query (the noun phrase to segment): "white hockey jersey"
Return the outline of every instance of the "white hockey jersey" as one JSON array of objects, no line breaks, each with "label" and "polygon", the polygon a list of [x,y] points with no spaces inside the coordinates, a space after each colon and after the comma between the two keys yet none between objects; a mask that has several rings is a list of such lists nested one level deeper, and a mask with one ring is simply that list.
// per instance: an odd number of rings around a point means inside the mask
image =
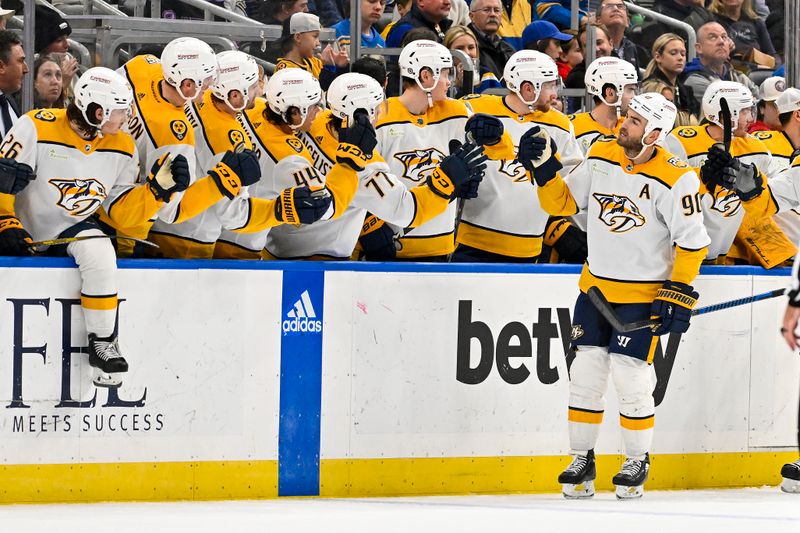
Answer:
[{"label": "white hockey jersey", "polygon": [[[95,213],[109,198],[121,195],[135,185],[138,163],[134,141],[127,133],[108,134],[86,141],[71,128],[64,109],[35,110],[23,115],[8,133],[0,147],[0,155],[30,165],[37,177],[16,195],[15,213],[35,241],[51,239]],[[145,191],[147,196],[153,197],[149,191]]]},{"label": "white hockey jersey", "polygon": [[703,224],[699,190],[700,183],[695,171],[684,162],[660,147],[649,161],[633,166],[618,143],[612,139],[597,141],[592,145],[585,161],[563,180],[559,175],[538,190],[543,208],[553,215],[570,215],[584,208],[588,213],[588,258],[578,283],[583,292],[596,285],[611,303],[643,303],[652,301],[666,279],[690,284],[696,276],[710,240]]},{"label": "white hockey jersey", "polygon": [[[311,155],[303,144],[294,133],[286,133],[278,126],[269,122],[265,116],[266,100],[259,98],[253,108],[240,115],[243,128],[251,139],[259,160],[262,176],[260,181],[249,187],[249,195],[256,198],[276,198],[283,189],[300,185],[320,186],[324,184],[324,176],[316,172],[311,164]],[[261,257],[267,241],[267,235],[277,227],[254,233],[238,233],[224,229],[215,247],[215,257],[255,259]]]},{"label": "white hockey jersey", "polygon": [[[582,153],[571,135],[571,124],[566,116],[555,110],[546,113],[536,112],[526,115],[518,115],[505,104],[502,97],[491,95],[475,95],[464,98],[468,106],[476,113],[484,113],[500,118],[513,144],[504,157],[494,157],[487,162],[486,174],[479,188],[478,197],[465,202],[457,239],[460,244],[501,255],[522,258],[534,258],[541,253],[543,237],[549,216],[540,206],[535,183],[531,183],[523,166],[515,160],[518,143],[524,133],[535,124],[546,130],[559,145],[559,158],[564,157],[569,161],[569,171],[582,160]],[[566,152],[560,153],[562,145]]]},{"label": "white hockey jersey", "polygon": [[[707,261],[713,261],[728,253],[745,215],[739,199],[735,192],[717,187],[713,195],[702,187],[704,221],[711,243],[708,248]],[[677,127],[667,136],[665,145],[668,150],[687,162],[698,171],[707,158],[708,151],[717,142],[708,134],[708,125]],[[753,136],[733,137],[730,149],[731,153],[744,163],[753,164],[766,176],[778,173],[772,165],[771,154],[764,144]]]},{"label": "white hockey jersey", "polygon": [[[185,222],[174,224],[170,224],[160,219],[155,221],[150,233],[152,240],[160,246],[165,256],[176,258],[212,258],[214,254],[214,245],[224,228],[233,230],[245,227],[251,221],[253,205],[245,186],[234,199],[223,198],[205,211]],[[241,145],[248,149],[252,149],[252,142],[237,118],[217,106],[210,90],[204,94],[202,102],[187,104],[185,112],[196,139],[195,152],[195,173],[204,173],[203,169],[212,168],[221,160],[227,151],[234,151]]]},{"label": "white hockey jersey", "polygon": [[[292,226],[286,225],[271,229],[267,235],[266,246],[267,257],[283,259],[349,259],[357,242],[367,211],[389,223],[402,228],[419,224],[444,211],[449,205],[449,201],[436,195],[424,184],[409,191],[397,177],[391,174],[389,167],[376,151],[373,155],[373,161],[362,171],[357,173],[357,188],[347,206],[335,205],[335,217],[321,220],[310,225]],[[327,176],[320,169],[336,169],[335,157],[338,142],[329,130],[330,110],[317,116],[310,131],[299,135],[317,168],[307,169],[299,172],[295,169],[284,171],[284,160],[278,164],[272,178],[274,190],[294,185],[293,180],[302,180],[309,185],[318,185],[317,180],[321,178],[328,184]]]},{"label": "white hockey jersey", "polygon": [[[762,141],[773,156],[773,165],[780,169],[781,172],[789,168],[792,162],[792,156],[796,151],[787,135],[781,131],[758,131],[753,133],[753,136]],[[800,212],[796,207],[788,208],[785,205],[783,210],[772,217],[791,242],[796,243],[800,242]]]},{"label": "white hockey jersey", "polygon": [[625,118],[619,118],[614,129],[610,130],[596,121],[590,112],[581,113],[569,115],[570,122],[572,123],[574,130],[574,134],[579,144],[585,153],[586,153],[592,144],[599,138],[609,136],[615,136],[619,127]]},{"label": "white hockey jersey", "polygon": [[[387,100],[385,113],[379,117],[376,127],[378,143],[377,150],[389,166],[389,171],[410,189],[422,184],[449,152],[449,144],[452,139],[463,143],[465,138],[465,125],[470,113],[463,102],[452,100],[437,102],[422,115],[412,115],[396,96]],[[401,240],[402,248],[398,253],[398,258],[409,259],[449,255],[455,250],[454,234],[456,207],[455,203],[451,203],[445,212],[429,221],[407,232]]]}]

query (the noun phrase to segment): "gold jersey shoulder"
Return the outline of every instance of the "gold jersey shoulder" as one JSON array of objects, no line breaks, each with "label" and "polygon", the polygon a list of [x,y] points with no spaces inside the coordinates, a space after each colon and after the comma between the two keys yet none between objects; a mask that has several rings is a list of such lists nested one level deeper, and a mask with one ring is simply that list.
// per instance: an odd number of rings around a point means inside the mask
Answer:
[{"label": "gold jersey shoulder", "polygon": [[449,99],[437,102],[422,115],[412,115],[397,97],[387,99],[385,111],[380,117],[376,124],[376,128],[389,124],[400,123],[406,123],[415,125],[419,127],[423,127],[428,124],[433,124],[456,118],[468,118],[468,111],[464,102],[456,100]]},{"label": "gold jersey shoulder", "polygon": [[643,164],[633,167],[629,159],[625,156],[624,149],[618,144],[614,138],[603,138],[596,141],[591,147],[586,159],[599,159],[617,166],[626,171],[643,175],[653,178],[671,188],[683,176],[692,169],[686,162],[661,147],[657,147],[655,156]]},{"label": "gold jersey shoulder", "polygon": [[760,154],[758,153],[768,154],[769,150],[764,142],[752,135],[748,134],[743,137],[736,137],[732,143],[732,149],[734,144],[738,145],[738,154]]},{"label": "gold jersey shoulder", "polygon": [[763,142],[767,148],[773,155],[788,158],[793,154],[794,148],[789,140],[783,132],[779,131],[757,131],[752,135]]},{"label": "gold jersey shoulder", "polygon": [[476,113],[484,113],[496,116],[517,116],[504,103],[502,97],[498,95],[478,94],[480,95],[469,95],[461,99]]},{"label": "gold jersey shoulder", "polygon": [[192,105],[195,116],[199,119],[204,139],[213,153],[217,154],[232,150],[243,144],[245,148],[252,149],[252,144],[249,137],[245,133],[241,123],[232,115],[219,108],[215,103],[211,91],[206,91],[201,102]]},{"label": "gold jersey shoulder", "polygon": [[32,111],[27,114],[32,120],[36,129],[38,142],[66,145],[86,154],[98,151],[114,151],[123,153],[130,156],[134,154],[134,141],[129,134],[122,132],[98,136],[91,140],[82,139],[70,126],[66,113],[66,109],[42,109]]},{"label": "gold jersey shoulder", "polygon": [[566,132],[571,132],[571,124],[567,115],[551,107],[548,111],[534,111],[532,119],[535,122],[560,129]]},{"label": "gold jersey shoulder", "polygon": [[161,93],[160,82],[164,79],[160,62],[153,56],[137,56],[124,65],[124,69],[129,82],[133,89],[137,115],[131,118],[129,125],[132,134],[138,139],[141,134],[147,134],[155,147],[183,144],[194,146],[195,141],[193,131],[189,124],[183,107],[176,106],[165,100]]},{"label": "gold jersey shoulder", "polygon": [[[582,112],[584,113],[573,114],[568,117],[573,127],[575,136],[579,137],[588,133],[598,133],[604,136],[609,136],[614,134],[614,131],[610,130],[597,122],[589,112]],[[617,126],[622,122],[618,122]]]}]

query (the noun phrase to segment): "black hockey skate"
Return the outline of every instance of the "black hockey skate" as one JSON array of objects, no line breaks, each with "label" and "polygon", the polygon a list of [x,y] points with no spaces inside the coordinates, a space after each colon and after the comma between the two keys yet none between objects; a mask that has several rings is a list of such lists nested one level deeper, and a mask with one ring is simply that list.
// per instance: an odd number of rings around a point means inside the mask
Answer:
[{"label": "black hockey skate", "polygon": [[643,485],[647,481],[649,472],[650,464],[649,453],[646,453],[644,460],[638,460],[630,457],[626,459],[621,468],[620,472],[615,475],[612,481],[616,488],[616,495],[618,499],[631,499],[640,498],[643,494]]},{"label": "black hockey skate", "polygon": [[89,339],[89,362],[93,369],[93,381],[97,386],[108,387],[119,387],[121,384],[121,377],[117,375],[128,371],[128,363],[120,353],[116,337],[99,338],[96,334],[90,333],[88,337]]},{"label": "black hockey skate", "polygon": [[784,464],[781,470],[781,475],[783,479],[781,485],[781,490],[788,493],[800,493],[800,458],[796,462]]},{"label": "black hockey skate", "polygon": [[596,475],[595,455],[593,450],[589,450],[587,455],[573,455],[573,460],[569,466],[559,475],[558,482],[562,484],[562,492],[565,498],[570,499],[579,499],[590,498],[595,495],[594,482]]}]

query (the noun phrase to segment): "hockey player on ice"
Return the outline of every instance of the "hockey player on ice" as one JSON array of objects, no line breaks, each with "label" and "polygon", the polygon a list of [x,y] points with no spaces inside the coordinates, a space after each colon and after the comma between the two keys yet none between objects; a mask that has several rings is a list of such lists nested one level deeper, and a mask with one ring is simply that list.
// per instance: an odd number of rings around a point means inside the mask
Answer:
[{"label": "hockey player on ice", "polygon": [[[0,179],[0,255],[31,255],[30,242],[60,238],[104,235],[92,215],[104,204],[111,219],[124,226],[134,220],[146,220],[163,207],[165,201],[189,187],[189,169],[185,158],[165,153],[154,162],[144,184],[137,185],[138,159],[133,139],[121,129],[129,117],[133,100],[131,88],[123,78],[109,68],[95,67],[85,72],[77,82],[75,100],[67,109],[35,110],[25,114],[9,132],[0,149]],[[118,386],[121,382],[120,374],[128,371],[128,364],[120,352],[115,327],[117,304],[117,280],[115,251],[109,239],[99,238],[73,242],[48,248],[49,255],[68,255],[74,258],[81,275],[81,301],[89,343],[89,362],[95,370],[94,382],[101,386]],[[118,199],[112,206],[107,201],[111,196]]]},{"label": "hockey player on ice", "polygon": [[[566,498],[585,498],[594,495],[595,463],[594,450],[603,416],[608,377],[612,376],[617,393],[626,459],[613,481],[618,499],[640,498],[649,472],[655,409],[652,394],[655,382],[651,363],[659,335],[688,331],[691,311],[699,295],[691,285],[707,252],[709,238],[704,227],[698,191],[700,183],[695,171],[661,146],[677,115],[676,107],[659,94],[647,93],[633,98],[617,139],[599,139],[591,147],[585,161],[563,180],[557,171],[561,168],[555,156],[555,145],[544,130],[525,134],[536,136],[537,143],[518,155],[531,161],[542,207],[552,215],[571,215],[582,209],[588,209],[588,257],[579,281],[580,293],[575,306],[571,341],[577,355],[571,367],[568,415],[570,448],[573,461],[559,477]],[[625,333],[615,332],[586,296],[587,289],[595,285],[626,321],[654,318],[662,321],[655,331],[648,329]]]}]

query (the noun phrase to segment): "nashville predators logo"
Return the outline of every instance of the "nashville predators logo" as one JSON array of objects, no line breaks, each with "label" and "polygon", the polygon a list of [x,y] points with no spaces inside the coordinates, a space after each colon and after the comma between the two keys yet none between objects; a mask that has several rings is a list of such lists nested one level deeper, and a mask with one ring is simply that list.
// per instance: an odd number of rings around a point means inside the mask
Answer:
[{"label": "nashville predators logo", "polygon": [[761,140],[768,140],[772,138],[773,136],[772,132],[768,131],[757,131],[752,134],[756,137]]},{"label": "nashville predators logo", "polygon": [[188,128],[185,122],[181,120],[173,120],[170,124],[170,128],[173,133],[178,140],[181,141],[185,138],[188,130]]},{"label": "nashville predators logo", "polygon": [[404,166],[404,171],[402,177],[407,179],[413,182],[418,183],[427,178],[444,158],[445,156],[442,152],[435,148],[425,148],[427,149],[413,150],[397,153],[394,157],[400,161]]},{"label": "nashville predators logo", "polygon": [[735,191],[717,188],[711,208],[712,209],[720,213],[725,217],[730,217],[734,216],[738,213],[741,206],[741,202]]},{"label": "nashville predators logo", "polygon": [[299,139],[293,138],[287,138],[286,142],[294,151],[298,153],[298,154],[303,152],[304,145],[302,143]]},{"label": "nashville predators logo", "polygon": [[36,119],[48,122],[54,122],[56,119],[55,115],[51,111],[47,110],[39,110],[35,115]]},{"label": "nashville predators logo", "polygon": [[527,181],[527,176],[525,170],[521,163],[515,160],[502,160],[500,164],[499,172],[508,176],[516,182]]},{"label": "nashville predators logo", "polygon": [[594,193],[593,196],[598,202],[600,206],[600,213],[598,218],[615,233],[622,233],[639,226],[643,226],[646,221],[636,205],[628,197],[612,194]]},{"label": "nashville predators logo", "polygon": [[94,179],[50,179],[49,183],[56,187],[60,194],[60,198],[57,204],[61,207],[68,211],[70,215],[77,216],[89,215],[95,211],[105,199],[107,195],[105,187],[98,181]]},{"label": "nashville predators logo", "polygon": [[697,131],[691,128],[683,128],[677,131],[678,136],[685,138],[692,138],[696,136],[697,136]]},{"label": "nashville predators logo", "polygon": [[232,147],[236,148],[239,145],[243,143],[245,139],[242,131],[235,129],[233,129],[228,132],[228,137]]},{"label": "nashville predators logo", "polygon": [[668,163],[672,165],[677,168],[681,169],[688,168],[688,164],[676,157],[671,157],[673,158],[668,159]]}]

